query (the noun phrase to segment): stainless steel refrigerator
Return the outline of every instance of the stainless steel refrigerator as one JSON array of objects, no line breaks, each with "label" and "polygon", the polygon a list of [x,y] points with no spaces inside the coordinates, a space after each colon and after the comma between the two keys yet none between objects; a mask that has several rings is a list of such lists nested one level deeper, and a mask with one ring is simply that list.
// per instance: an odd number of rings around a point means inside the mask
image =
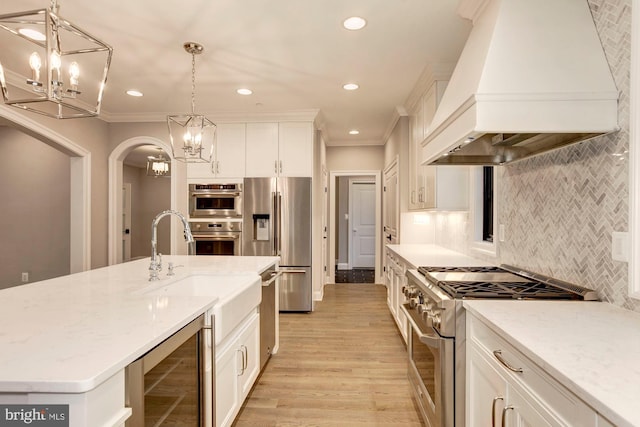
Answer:
[{"label": "stainless steel refrigerator", "polygon": [[243,238],[242,255],[247,256],[280,256],[280,267],[283,272],[280,280],[279,311],[312,311],[311,248],[311,178],[302,178],[245,178],[243,196]]}]

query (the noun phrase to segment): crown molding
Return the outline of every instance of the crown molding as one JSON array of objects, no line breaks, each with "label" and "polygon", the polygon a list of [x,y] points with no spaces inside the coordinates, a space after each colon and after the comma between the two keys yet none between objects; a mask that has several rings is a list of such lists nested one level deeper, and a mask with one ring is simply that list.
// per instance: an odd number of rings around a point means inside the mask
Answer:
[{"label": "crown molding", "polygon": [[[315,121],[319,114],[319,109],[307,109],[303,110],[272,112],[257,113],[235,112],[199,112],[214,122],[224,123],[243,122],[271,122],[276,121],[280,122],[293,121]],[[109,123],[163,122],[165,122],[168,114],[173,113],[163,113],[159,112],[149,113],[111,113],[103,110],[100,115],[101,119]]]}]

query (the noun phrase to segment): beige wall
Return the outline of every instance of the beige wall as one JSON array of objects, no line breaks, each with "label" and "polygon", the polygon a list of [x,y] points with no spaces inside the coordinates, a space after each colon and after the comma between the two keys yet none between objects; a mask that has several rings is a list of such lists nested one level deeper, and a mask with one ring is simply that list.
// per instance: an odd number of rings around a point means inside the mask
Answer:
[{"label": "beige wall", "polygon": [[107,248],[108,236],[106,231],[108,222],[108,156],[110,151],[108,137],[108,124],[98,119],[89,118],[68,120],[58,120],[26,112],[22,112],[15,108],[2,106],[0,110],[0,118],[9,116],[4,113],[4,109],[9,110],[13,116],[24,116],[29,124],[26,126],[14,125],[26,133],[48,144],[55,146],[58,144],[41,136],[40,129],[45,128],[49,134],[53,133],[90,152],[91,164],[91,205],[90,209],[91,233],[91,268],[107,266]]},{"label": "beige wall", "polygon": [[369,146],[347,147],[338,147],[330,146],[326,148],[327,164],[328,171],[346,171],[369,170],[382,170],[384,167],[384,146]]},{"label": "beige wall", "polygon": [[[170,179],[147,176],[145,168],[123,165],[123,183],[131,183],[131,208],[132,212],[131,219],[131,258],[149,257],[151,252],[151,224],[156,215],[166,209],[170,209],[171,196]],[[158,253],[170,254],[170,219],[162,219],[158,225]]]},{"label": "beige wall", "polygon": [[70,270],[70,162],[69,156],[14,128],[0,126],[0,145],[2,152],[0,159],[0,199],[3,203],[0,225],[1,242],[0,247],[0,289],[22,284],[21,273],[26,271],[29,275],[29,282],[37,281],[69,274]]}]

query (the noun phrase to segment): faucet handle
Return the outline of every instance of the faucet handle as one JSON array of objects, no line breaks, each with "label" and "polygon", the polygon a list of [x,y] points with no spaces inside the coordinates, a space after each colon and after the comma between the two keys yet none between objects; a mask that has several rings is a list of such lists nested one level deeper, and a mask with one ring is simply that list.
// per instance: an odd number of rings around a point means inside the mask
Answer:
[{"label": "faucet handle", "polygon": [[171,276],[175,275],[174,270],[175,268],[179,267],[183,267],[183,265],[174,265],[174,263],[173,262],[169,262],[168,265],[168,269],[167,276]]}]

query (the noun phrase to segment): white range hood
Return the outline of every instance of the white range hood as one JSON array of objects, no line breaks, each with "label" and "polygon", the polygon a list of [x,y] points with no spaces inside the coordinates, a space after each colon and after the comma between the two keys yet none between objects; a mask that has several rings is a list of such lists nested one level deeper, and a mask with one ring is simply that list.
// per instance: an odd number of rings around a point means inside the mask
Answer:
[{"label": "white range hood", "polygon": [[617,113],[618,93],[586,0],[462,0],[457,11],[460,15],[473,21],[473,27],[422,145],[422,164],[503,164],[602,134],[618,130]]}]

